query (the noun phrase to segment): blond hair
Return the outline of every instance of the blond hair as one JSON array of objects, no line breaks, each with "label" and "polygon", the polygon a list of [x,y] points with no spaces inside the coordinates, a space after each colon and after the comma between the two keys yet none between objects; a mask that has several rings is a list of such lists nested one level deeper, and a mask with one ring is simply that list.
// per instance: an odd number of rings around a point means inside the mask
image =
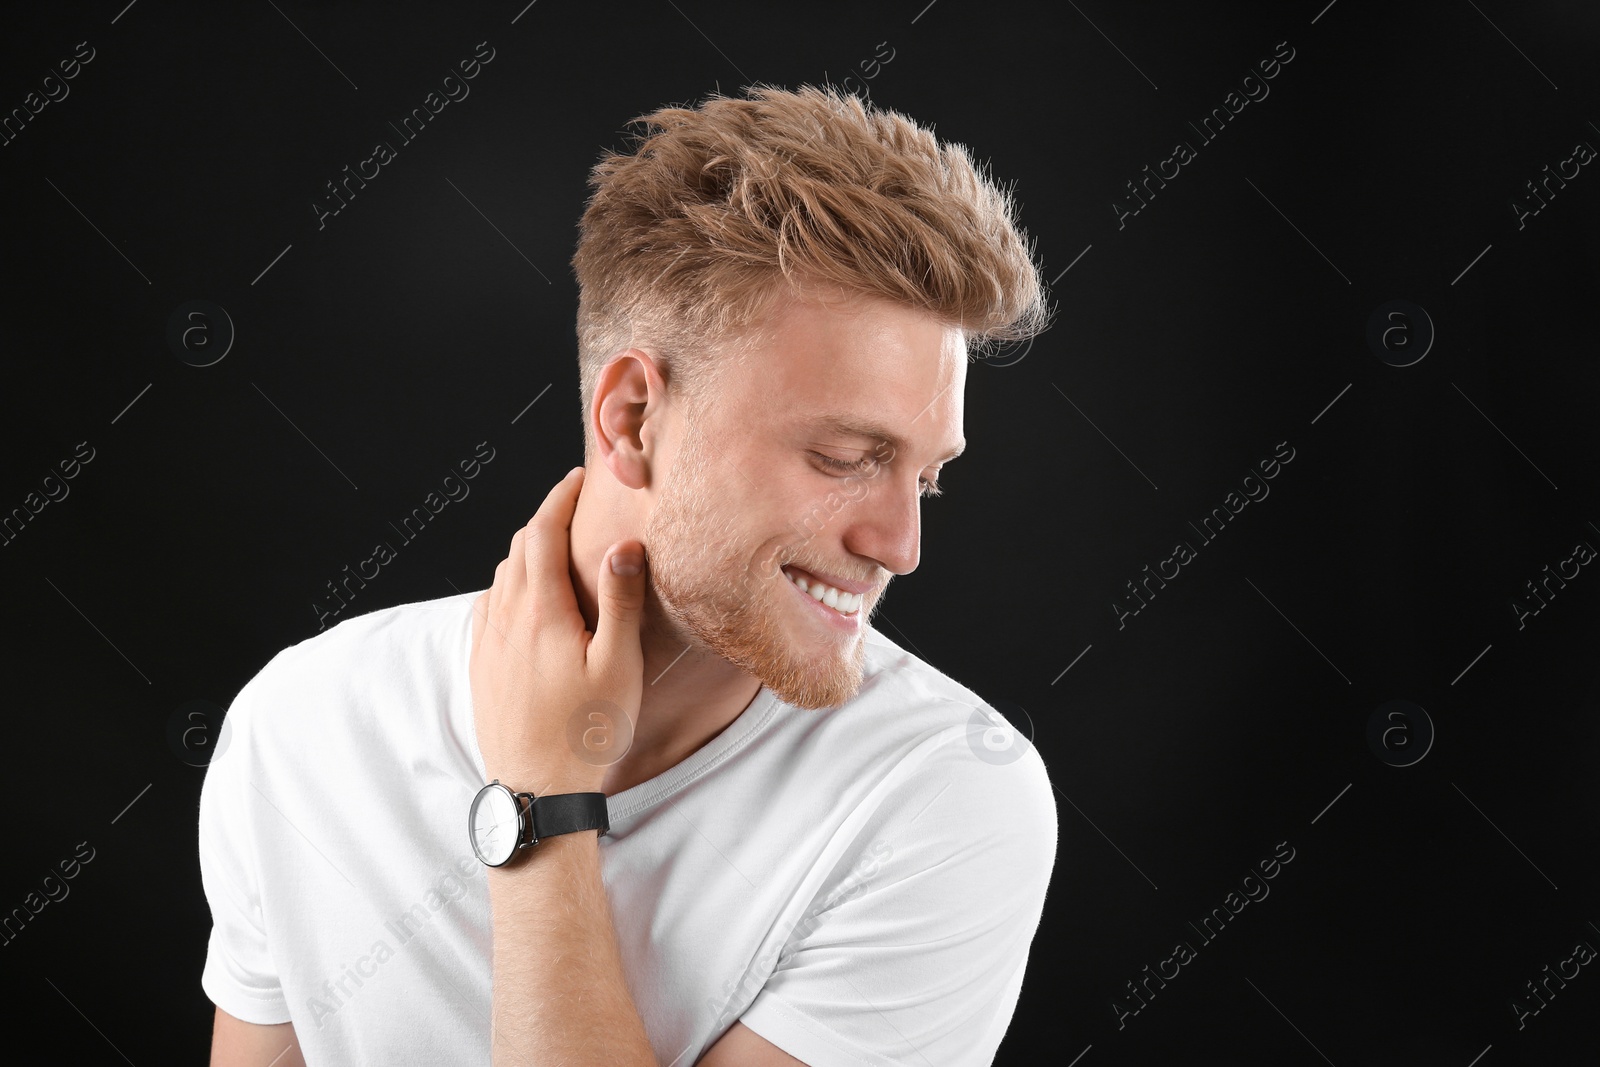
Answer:
[{"label": "blond hair", "polygon": [[577,331],[586,446],[589,442],[588,414],[599,372],[614,354],[630,347],[651,347],[660,355],[670,391],[695,409],[706,400],[716,363],[744,358],[763,337],[765,321],[777,306],[818,284],[928,312],[963,331],[970,355],[1000,342],[1024,340],[1048,328],[1050,314],[1028,243],[1014,220],[1013,197],[993,184],[959,143],[944,144],[909,118],[828,87],[791,91],[757,85],[743,99],[714,94],[697,108],[665,107],[630,121],[647,126],[630,153],[608,151],[594,167],[573,264],[580,290]]}]

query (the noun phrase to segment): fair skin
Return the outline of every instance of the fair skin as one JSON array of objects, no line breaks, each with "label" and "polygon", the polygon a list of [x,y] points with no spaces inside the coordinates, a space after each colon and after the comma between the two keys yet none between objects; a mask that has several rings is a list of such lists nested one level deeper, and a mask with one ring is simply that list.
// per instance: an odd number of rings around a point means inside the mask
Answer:
[{"label": "fair skin", "polygon": [[[621,792],[673,767],[729,726],[765,685],[796,708],[829,708],[851,698],[861,682],[866,625],[892,577],[915,570],[920,548],[920,498],[961,446],[966,359],[962,332],[921,311],[819,291],[779,308],[770,345],[744,364],[720,368],[708,409],[691,414],[678,394],[668,393],[657,357],[647,345],[616,353],[602,372],[587,414],[594,446],[589,467],[562,480],[515,538],[490,590],[475,603],[472,662],[474,712],[487,775],[532,792]],[[545,839],[532,855],[488,871],[493,927],[493,1062],[499,1067],[526,1063],[657,1064],[622,968],[601,875],[598,834],[576,833]],[[290,1024],[256,1027],[217,1010],[213,1067],[293,1067],[301,1062]],[[790,1067],[801,1063],[737,1021],[699,1060],[700,1067]],[[864,592],[852,624],[835,625],[776,568],[788,563]],[[618,713],[588,751],[569,743],[569,720],[600,706]],[[643,555],[642,574],[618,576],[607,565],[613,555]],[[897,439],[847,432],[829,417],[837,414]],[[842,462],[876,461],[855,475],[828,468],[817,454]]]}]

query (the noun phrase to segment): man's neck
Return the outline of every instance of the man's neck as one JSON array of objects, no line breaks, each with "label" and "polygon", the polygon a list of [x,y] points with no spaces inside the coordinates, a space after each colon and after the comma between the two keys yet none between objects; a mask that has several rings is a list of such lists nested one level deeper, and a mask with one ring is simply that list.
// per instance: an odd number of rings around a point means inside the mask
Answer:
[{"label": "man's neck", "polygon": [[[631,743],[625,755],[608,769],[602,790],[609,796],[653,778],[683,761],[722,731],[746,709],[760,690],[760,681],[714,653],[691,647],[663,617],[659,603],[649,591],[641,626],[641,641],[644,657],[642,700]],[[569,531],[570,574],[579,609],[592,633],[598,616],[597,579],[603,554],[610,545],[625,537],[638,537],[639,521],[619,504],[610,502],[606,492],[613,485],[597,475],[595,484],[584,484]]]},{"label": "man's neck", "polygon": [[731,724],[751,703],[760,690],[761,682],[713,653],[688,646],[682,641],[658,631],[641,634],[644,654],[644,688],[633,740],[627,754],[607,771],[602,791],[609,796],[658,776],[689,757]]}]

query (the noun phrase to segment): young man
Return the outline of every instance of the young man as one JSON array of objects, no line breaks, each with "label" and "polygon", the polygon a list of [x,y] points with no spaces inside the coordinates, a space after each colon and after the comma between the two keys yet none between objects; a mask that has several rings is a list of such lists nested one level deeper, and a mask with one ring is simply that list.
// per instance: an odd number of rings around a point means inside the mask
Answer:
[{"label": "young man", "polygon": [[[488,590],[359,615],[280,653],[237,695],[230,748],[209,767],[200,802],[200,863],[214,923],[201,985],[218,1007],[212,1063],[574,1063],[732,1067],[990,1063],[1012,1015],[1055,858],[1055,807],[1042,759],[973,693],[884,637],[867,622],[891,580],[918,565],[920,503],[964,444],[961,413],[970,347],[1034,334],[1047,323],[1041,285],[1007,199],[967,158],[906,118],[830,91],[761,89],[646,115],[647,136],[597,164],[575,258],[585,463],[560,481],[512,543]],[[969,553],[999,581],[1016,580],[991,553]],[[951,626],[996,626],[951,604]]]}]

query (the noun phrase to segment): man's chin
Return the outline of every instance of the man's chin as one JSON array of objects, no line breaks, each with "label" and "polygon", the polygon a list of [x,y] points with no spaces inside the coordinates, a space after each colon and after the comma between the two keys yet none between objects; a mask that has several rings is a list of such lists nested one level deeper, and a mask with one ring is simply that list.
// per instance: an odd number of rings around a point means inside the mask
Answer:
[{"label": "man's chin", "polygon": [[823,633],[804,611],[796,612],[782,598],[793,594],[781,589],[776,602],[759,597],[739,600],[718,597],[691,586],[685,596],[674,596],[659,573],[645,609],[657,627],[680,641],[710,652],[757,680],[788,705],[815,710],[839,706],[853,698],[862,684],[866,654],[863,632],[844,639],[836,632]]},{"label": "man's chin", "polygon": [[810,685],[803,685],[798,688],[783,689],[766,680],[763,684],[775,694],[783,703],[809,710],[819,710],[849,703],[861,689],[861,678],[857,677],[852,685],[841,685],[831,689]]},{"label": "man's chin", "polygon": [[862,663],[864,648],[858,643],[855,647],[855,654],[846,653],[829,661],[820,661],[813,659],[775,664],[767,671],[750,671],[783,702],[801,709],[816,710],[837,707],[854,698],[862,683]]},{"label": "man's chin", "polygon": [[798,708],[815,710],[839,706],[854,697],[862,685],[866,643],[859,638],[846,644],[834,642],[823,651],[797,643],[782,625],[754,626],[715,626],[697,634],[702,644],[759,681],[785,703]]}]

